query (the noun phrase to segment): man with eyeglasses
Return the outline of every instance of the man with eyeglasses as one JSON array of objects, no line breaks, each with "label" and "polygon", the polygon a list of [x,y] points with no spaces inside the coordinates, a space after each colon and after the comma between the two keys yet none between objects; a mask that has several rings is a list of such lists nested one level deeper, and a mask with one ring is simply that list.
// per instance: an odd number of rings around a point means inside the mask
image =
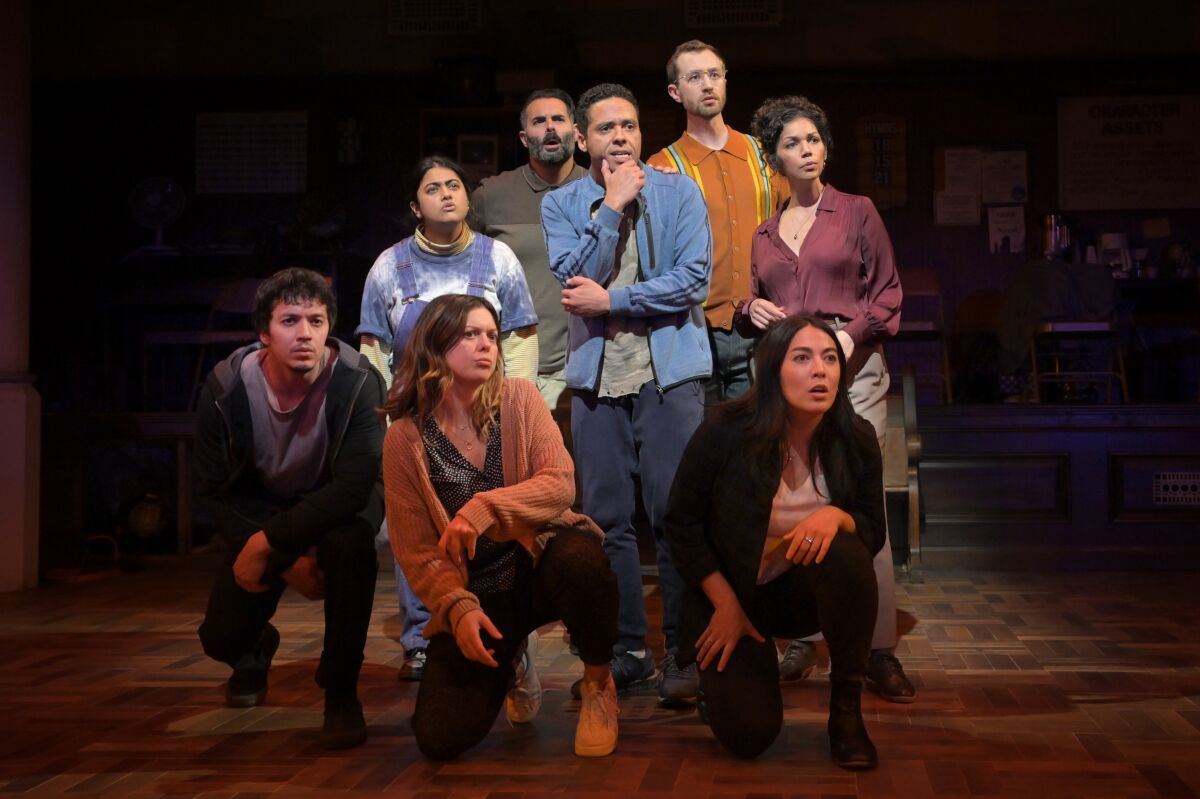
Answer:
[{"label": "man with eyeglasses", "polygon": [[772,215],[789,195],[788,184],[769,168],[756,139],[733,129],[723,120],[727,84],[725,62],[714,46],[692,39],[678,46],[667,63],[668,95],[686,110],[687,129],[677,141],[652,156],[647,163],[658,168],[671,167],[697,181],[704,197],[712,227],[713,247],[712,277],[704,312],[713,356],[713,374],[706,384],[707,403],[738,397],[750,386],[750,351],[754,334],[750,320],[735,316],[736,309],[750,294],[751,239],[757,227]]},{"label": "man with eyeglasses", "polygon": [[[727,85],[725,62],[715,47],[697,39],[679,44],[667,64],[668,94],[686,110],[687,128],[681,137],[649,159],[650,166],[672,166],[697,181],[705,200],[712,229],[713,251],[712,276],[704,312],[713,359],[713,375],[705,384],[707,404],[741,396],[751,384],[751,353],[755,332],[749,318],[736,314],[736,310],[749,295],[751,284],[751,240],[757,228],[791,196],[787,182],[769,168],[756,138],[732,129],[723,119]],[[810,641],[790,641],[779,661],[781,680],[790,681],[808,678],[817,665],[817,651]]]}]

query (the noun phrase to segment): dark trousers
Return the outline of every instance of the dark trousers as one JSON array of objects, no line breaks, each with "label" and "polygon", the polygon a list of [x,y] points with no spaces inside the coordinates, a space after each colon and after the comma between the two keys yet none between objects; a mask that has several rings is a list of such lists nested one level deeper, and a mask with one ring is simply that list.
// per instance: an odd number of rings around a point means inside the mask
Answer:
[{"label": "dark trousers", "polygon": [[854,535],[837,534],[823,563],[796,567],[756,590],[753,610],[746,608],[748,617],[759,620],[758,632],[766,638],[762,644],[743,636],[722,673],[717,671],[715,662],[700,672],[700,683],[707,709],[708,722],[718,740],[736,754],[753,758],[773,743],[782,728],[783,710],[776,651],[772,637],[794,638],[812,634],[818,626],[830,648],[831,680],[863,680],[875,620],[878,597],[871,554]]},{"label": "dark trousers", "polygon": [[636,506],[634,475],[640,477],[643,501],[654,536],[660,584],[664,595],[663,631],[668,648],[675,647],[684,587],[662,528],[671,486],[684,449],[702,419],[704,408],[700,381],[692,380],[659,394],[653,381],[644,384],[639,394],[618,398],[598,398],[594,393],[576,390],[573,395],[571,424],[575,458],[581,486],[583,511],[605,531],[604,548],[618,581],[620,596],[618,643],[629,650],[644,650],[648,625],[643,594],[641,566],[634,520]]},{"label": "dark trousers", "polygon": [[[356,518],[325,533],[316,545],[317,562],[324,576],[325,636],[322,656],[328,695],[351,698],[355,696],[370,620],[378,568],[373,530],[365,520]],[[213,585],[199,635],[206,654],[237,669],[263,667],[267,664],[256,661],[257,649],[266,624],[274,615],[286,584],[277,574],[291,564],[277,564],[265,580],[268,590],[258,593],[245,592],[235,581],[232,566],[240,549],[239,545],[219,571]]]},{"label": "dark trousers", "polygon": [[616,636],[617,598],[616,582],[598,538],[593,533],[566,528],[549,540],[531,578],[513,590],[481,598],[482,609],[503,636],[498,641],[483,633],[484,645],[495,650],[493,656],[499,667],[493,668],[464,657],[451,633],[440,633],[431,638],[412,722],[418,747],[428,758],[450,759],[481,742],[491,728],[514,681],[513,658],[527,635],[542,625],[561,618],[586,665],[608,664]]}]

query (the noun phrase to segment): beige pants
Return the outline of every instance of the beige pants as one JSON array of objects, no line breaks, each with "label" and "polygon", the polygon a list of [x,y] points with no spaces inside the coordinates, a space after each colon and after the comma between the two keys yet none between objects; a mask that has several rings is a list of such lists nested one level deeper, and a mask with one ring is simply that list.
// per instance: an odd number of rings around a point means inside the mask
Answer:
[{"label": "beige pants", "polygon": [[[539,373],[536,380],[536,384],[544,400],[552,411],[558,408],[563,393],[566,389],[564,370],[560,370],[550,373]],[[565,404],[566,409],[570,407],[569,399]]]},{"label": "beige pants", "polygon": [[[887,420],[887,397],[890,381],[881,344],[858,346],[848,366],[853,375],[848,395],[854,410],[875,428],[881,453],[883,453]],[[892,552],[885,517],[885,539],[883,547],[875,557],[873,563],[878,585],[879,602],[876,622],[871,649],[892,649],[897,641],[895,581]]]},{"label": "beige pants", "polygon": [[[884,444],[887,419],[887,397],[890,381],[881,344],[857,346],[847,367],[853,375],[848,393],[853,409],[874,427],[882,455]],[[873,561],[878,587],[878,612],[870,649],[893,649],[897,641],[895,582],[893,560],[886,520],[885,507],[885,538],[884,545]],[[804,640],[817,640],[823,636],[817,635]]]}]

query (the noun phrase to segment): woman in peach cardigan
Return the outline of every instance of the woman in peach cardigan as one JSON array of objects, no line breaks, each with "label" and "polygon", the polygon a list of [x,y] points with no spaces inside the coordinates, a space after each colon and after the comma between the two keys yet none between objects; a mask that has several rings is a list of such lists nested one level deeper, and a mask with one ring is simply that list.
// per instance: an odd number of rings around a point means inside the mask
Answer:
[{"label": "woman in peach cardigan", "polygon": [[465,295],[446,295],[432,300],[416,324],[385,407],[393,422],[385,439],[384,466],[388,528],[393,550],[412,587],[433,615],[424,633],[430,641],[412,723],[418,745],[429,758],[452,758],[484,739],[504,703],[510,721],[529,722],[537,712],[541,692],[532,676],[533,658],[521,646],[531,630],[561,618],[584,661],[583,700],[574,743],[577,756],[602,756],[611,752],[617,744],[617,697],[608,667],[616,637],[617,585],[601,546],[601,533],[592,521],[569,510],[574,497],[574,469],[560,434],[535,385],[519,378],[504,379],[495,310],[485,301]]}]

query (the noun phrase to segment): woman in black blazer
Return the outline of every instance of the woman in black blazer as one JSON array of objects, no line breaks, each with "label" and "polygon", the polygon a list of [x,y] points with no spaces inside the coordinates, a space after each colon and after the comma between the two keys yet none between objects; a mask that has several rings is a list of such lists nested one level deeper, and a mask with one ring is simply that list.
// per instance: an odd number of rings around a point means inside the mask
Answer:
[{"label": "woman in black blazer", "polygon": [[843,768],[874,768],[878,758],[861,719],[860,697],[876,612],[877,594],[872,558],[885,541],[881,459],[873,428],[853,413],[847,398],[846,359],[833,331],[820,318],[798,315],[775,322],[755,348],[756,385],[743,397],[717,407],[691,438],[674,481],[665,525],[678,568],[688,586],[681,625],[679,663],[699,662],[706,718],[718,740],[738,755],[756,757],[774,741],[782,727],[782,702],[773,637],[796,638],[823,632],[831,654],[831,693],[828,729],[833,759]]}]

